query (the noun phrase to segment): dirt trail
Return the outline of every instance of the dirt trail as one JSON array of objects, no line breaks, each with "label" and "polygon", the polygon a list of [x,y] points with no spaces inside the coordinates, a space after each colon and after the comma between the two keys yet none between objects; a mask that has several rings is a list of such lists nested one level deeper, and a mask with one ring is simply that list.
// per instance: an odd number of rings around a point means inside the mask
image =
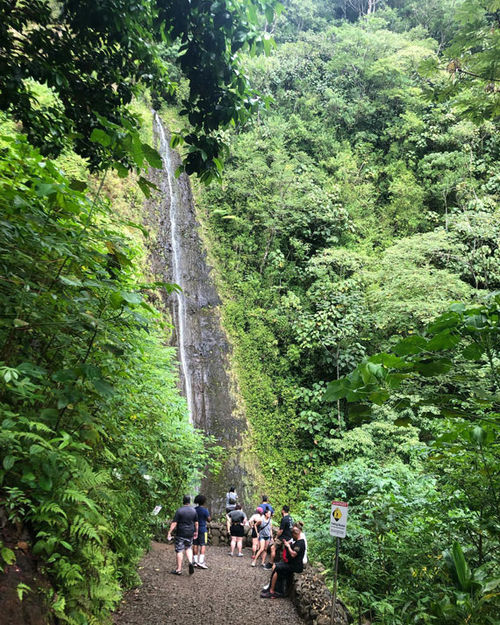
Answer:
[{"label": "dirt trail", "polygon": [[153,542],[152,549],[142,561],[139,571],[143,585],[127,594],[114,618],[114,625],[185,625],[189,623],[202,623],[206,625],[271,625],[281,623],[288,625],[304,625],[289,599],[263,599],[259,597],[261,588],[269,580],[270,574],[259,566],[251,567],[251,549],[244,549],[244,557],[229,557],[227,547],[207,547],[207,570],[197,569],[191,577],[184,560],[182,577],[170,574],[176,561],[173,546]]}]

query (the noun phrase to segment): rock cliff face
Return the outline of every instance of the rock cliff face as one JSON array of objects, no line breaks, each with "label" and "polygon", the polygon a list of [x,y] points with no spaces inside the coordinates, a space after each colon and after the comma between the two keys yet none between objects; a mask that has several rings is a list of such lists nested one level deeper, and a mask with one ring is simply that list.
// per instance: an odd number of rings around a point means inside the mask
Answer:
[{"label": "rock cliff face", "polygon": [[159,117],[155,114],[154,129],[158,149],[164,161],[164,170],[154,172],[152,176],[160,191],[159,197],[147,203],[149,225],[158,233],[150,261],[157,279],[178,284],[182,289],[182,293],[162,296],[171,311],[174,328],[172,343],[177,346],[182,390],[187,400],[193,425],[214,437],[225,450],[223,464],[218,476],[208,475],[201,484],[201,492],[207,495],[213,515],[222,513],[224,505],[224,496],[229,486],[234,485],[243,503],[249,502],[254,490],[255,477],[245,458],[244,446],[248,428],[245,418],[237,412],[229,374],[230,345],[221,327],[219,310],[220,300],[212,279],[200,237],[189,179],[185,174],[175,179],[175,171],[180,163],[179,155],[169,147],[170,136]]}]

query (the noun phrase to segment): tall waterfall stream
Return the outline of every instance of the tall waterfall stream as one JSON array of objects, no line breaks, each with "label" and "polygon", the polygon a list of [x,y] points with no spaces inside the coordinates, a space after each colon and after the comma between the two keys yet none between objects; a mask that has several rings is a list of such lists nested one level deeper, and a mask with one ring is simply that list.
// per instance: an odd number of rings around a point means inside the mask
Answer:
[{"label": "tall waterfall stream", "polygon": [[154,118],[154,131],[164,166],[163,171],[158,171],[152,176],[160,191],[160,199],[148,203],[149,218],[157,231],[156,247],[151,254],[151,265],[158,279],[178,284],[183,291],[174,295],[164,295],[163,300],[170,308],[174,327],[173,344],[177,346],[182,389],[188,404],[191,423],[197,428],[213,436],[225,450],[222,468],[217,476],[209,475],[202,481],[201,490],[207,497],[213,515],[221,513],[224,506],[224,496],[229,486],[234,485],[243,504],[249,506],[258,481],[258,473],[252,452],[248,450],[248,426],[242,410],[237,408],[229,372],[230,345],[220,323],[220,301],[206,261],[206,255],[198,231],[198,225],[189,179],[185,174],[175,179],[175,171],[180,163],[180,157],[170,146],[170,136],[156,112]]}]

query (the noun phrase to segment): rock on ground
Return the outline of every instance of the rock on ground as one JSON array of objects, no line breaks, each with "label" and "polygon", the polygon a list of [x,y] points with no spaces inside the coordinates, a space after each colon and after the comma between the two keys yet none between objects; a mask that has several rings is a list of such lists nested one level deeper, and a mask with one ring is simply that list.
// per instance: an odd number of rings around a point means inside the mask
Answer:
[{"label": "rock on ground", "polygon": [[201,622],[205,625],[271,625],[281,623],[288,625],[304,625],[289,599],[263,599],[259,597],[262,586],[268,582],[270,573],[259,566],[251,567],[251,549],[244,549],[244,557],[229,557],[227,547],[207,547],[207,571],[196,568],[193,575],[189,576],[186,559],[184,561],[182,577],[173,575],[169,572],[175,568],[175,553],[172,545],[153,543],[152,549],[141,562],[139,573],[144,585],[126,594],[114,618],[114,625],[179,625]]}]

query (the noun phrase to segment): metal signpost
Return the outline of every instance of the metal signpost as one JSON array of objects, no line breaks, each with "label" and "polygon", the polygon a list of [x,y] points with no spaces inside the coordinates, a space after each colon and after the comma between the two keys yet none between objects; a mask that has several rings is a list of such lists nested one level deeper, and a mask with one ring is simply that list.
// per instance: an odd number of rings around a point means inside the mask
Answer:
[{"label": "metal signpost", "polygon": [[340,538],[344,538],[346,535],[346,528],[348,512],[348,503],[345,502],[333,501],[331,509],[330,526],[330,535],[336,538],[335,567],[334,568],[334,586],[332,602],[331,621],[331,625],[334,625],[336,610],[337,580],[338,570],[338,562],[340,542]]}]

